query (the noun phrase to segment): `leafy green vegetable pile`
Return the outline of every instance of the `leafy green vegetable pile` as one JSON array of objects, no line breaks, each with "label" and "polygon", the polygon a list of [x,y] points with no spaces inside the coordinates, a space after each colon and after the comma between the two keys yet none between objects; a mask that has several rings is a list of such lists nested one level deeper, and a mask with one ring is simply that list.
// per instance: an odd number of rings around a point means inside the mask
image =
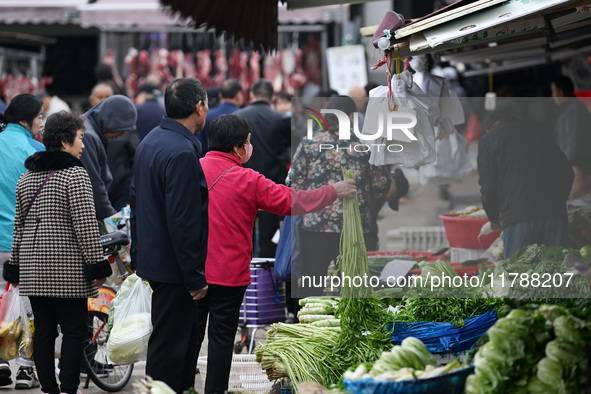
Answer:
[{"label": "leafy green vegetable pile", "polygon": [[[403,299],[390,298],[383,301],[387,305],[396,306],[396,311],[392,317],[392,321],[403,323],[426,322],[448,322],[460,327],[464,327],[464,319],[494,310],[498,316],[506,315],[505,306],[505,300],[501,298],[491,298],[486,288],[475,288],[467,286],[459,287],[438,287],[433,289],[417,287],[406,289]],[[439,260],[435,263],[425,262],[419,263],[422,277],[426,278],[428,273],[431,277],[443,274],[452,277],[458,276],[451,266],[443,261]]]},{"label": "leafy green vegetable pile", "polygon": [[421,379],[426,379],[444,374],[460,368],[460,363],[456,360],[444,366],[439,366],[433,355],[429,352],[424,344],[417,338],[409,337],[402,341],[401,345],[396,345],[389,351],[382,353],[380,357],[373,365],[368,372],[367,363],[360,364],[354,371],[350,370],[345,372],[344,377],[353,380],[366,379],[370,378],[377,381],[399,381]]},{"label": "leafy green vegetable pile", "polygon": [[335,327],[316,327],[306,324],[289,324],[277,323],[268,331],[266,344],[258,346],[255,350],[256,358],[266,372],[269,380],[274,380],[285,376],[289,377],[293,385],[297,387],[301,382],[331,382],[339,379],[342,372],[335,371],[332,365],[332,351],[341,328]]},{"label": "leafy green vegetable pile", "polygon": [[404,323],[425,322],[448,322],[460,327],[464,327],[464,319],[494,310],[497,312],[497,316],[502,316],[505,312],[505,301],[501,298],[430,298],[406,297],[398,305],[399,311],[392,318],[394,322]]},{"label": "leafy green vegetable pile", "polygon": [[[580,256],[580,251],[576,249],[568,249],[557,246],[547,246],[534,244],[520,249],[509,259],[503,261],[493,269],[481,269],[481,275],[486,279],[490,279],[491,272],[497,281],[493,287],[499,287],[498,279],[504,277],[505,290],[504,295],[509,298],[517,299],[522,298],[535,299],[539,302],[554,303],[554,299],[563,298],[591,298],[591,286],[582,274],[563,275],[573,269],[564,263],[565,256],[569,253]],[[524,274],[515,280],[514,276]],[[532,281],[533,278],[539,278],[539,281]]]},{"label": "leafy green vegetable pile", "polygon": [[566,309],[556,306],[545,306],[536,311],[531,311],[516,309],[511,311],[508,316],[499,320],[487,333],[489,342],[480,347],[474,359],[475,374],[469,376],[466,382],[466,394],[511,393],[545,393],[556,392],[561,394],[583,392],[585,381],[586,355],[585,350],[591,338],[591,325],[569,313]]}]

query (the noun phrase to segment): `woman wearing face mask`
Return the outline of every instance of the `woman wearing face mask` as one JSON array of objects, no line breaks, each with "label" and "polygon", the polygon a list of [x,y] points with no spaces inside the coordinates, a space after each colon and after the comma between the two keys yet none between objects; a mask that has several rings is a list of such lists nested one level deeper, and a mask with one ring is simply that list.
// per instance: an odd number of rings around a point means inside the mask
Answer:
[{"label": "woman wearing face mask", "polygon": [[[98,297],[98,287],[102,286],[111,269],[108,261],[104,260],[95,213],[91,182],[84,166],[79,159],[84,148],[83,139],[84,119],[63,111],[49,116],[43,138],[48,151],[35,153],[25,161],[26,173],[21,176],[16,187],[16,209],[11,259],[4,263],[3,278],[11,283],[18,284],[21,296],[29,296],[35,320],[35,335],[33,345],[33,352],[42,391],[49,394],[76,394],[79,383],[84,341],[87,333],[87,297]],[[54,352],[58,323],[63,335],[61,351],[61,368],[59,374],[59,385],[56,379]]]},{"label": "woman wearing face mask", "polygon": [[209,151],[200,162],[205,175],[209,191],[208,213],[209,217],[208,249],[205,274],[209,288],[206,297],[198,301],[199,326],[199,340],[201,344],[205,335],[206,322],[209,314],[207,375],[205,385],[205,393],[223,392],[227,390],[235,336],[239,319],[240,307],[247,286],[251,283],[250,268],[252,257],[252,231],[257,211],[261,209],[279,215],[295,215],[319,210],[333,203],[336,198],[352,198],[356,192],[354,181],[342,181],[313,190],[296,191],[284,185],[277,184],[252,169],[242,167],[250,158],[254,149],[250,141],[251,129],[246,119],[236,115],[223,115],[209,122],[207,135]]}]

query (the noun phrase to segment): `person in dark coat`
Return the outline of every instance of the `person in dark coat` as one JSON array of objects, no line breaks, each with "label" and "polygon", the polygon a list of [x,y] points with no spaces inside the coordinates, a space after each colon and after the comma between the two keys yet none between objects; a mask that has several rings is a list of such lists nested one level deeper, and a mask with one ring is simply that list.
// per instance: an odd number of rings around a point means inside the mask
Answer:
[{"label": "person in dark coat", "polygon": [[589,148],[591,145],[591,131],[588,126],[591,122],[591,117],[584,104],[574,95],[574,86],[570,78],[563,76],[559,76],[553,80],[551,84],[552,98],[559,108],[560,114],[556,121],[554,133],[555,141],[570,161],[589,154]]},{"label": "person in dark coat", "polygon": [[569,246],[566,204],[574,178],[573,171],[566,157],[550,137],[536,129],[534,125],[503,112],[494,112],[485,123],[489,132],[480,139],[477,160],[482,204],[494,231],[503,228],[504,258],[509,258],[521,247],[533,244]]},{"label": "person in dark coat", "polygon": [[196,366],[199,352],[198,333],[197,300],[204,298],[208,288],[205,277],[205,265],[208,237],[208,192],[205,177],[199,162],[200,144],[194,134],[203,128],[208,111],[208,103],[205,90],[199,80],[191,77],[171,81],[165,91],[165,105],[167,116],[163,118],[159,126],[150,132],[139,145],[136,152],[130,196],[131,206],[132,264],[137,267],[137,275],[148,280],[153,290],[152,299],[152,317],[153,331],[148,344],[146,374],[157,380],[163,381],[179,393],[194,387]]},{"label": "person in dark coat", "polygon": [[166,113],[164,106],[158,101],[158,96],[159,90],[154,85],[148,84],[143,84],[138,90],[136,97],[137,112],[138,116],[137,121],[137,132],[140,141],[153,129],[159,125],[162,118]]},{"label": "person in dark coat", "polygon": [[[252,129],[252,138],[253,145],[258,147],[245,167],[251,168],[276,183],[285,184],[287,173],[287,165],[290,160],[291,122],[291,117],[280,113],[271,107],[271,102],[273,98],[273,87],[270,81],[264,79],[260,79],[253,84],[251,91],[251,104],[234,113],[247,119]],[[271,241],[279,227],[280,216],[265,212],[260,212],[258,216],[259,244],[259,257],[274,258],[277,245]]]},{"label": "person in dark coat", "polygon": [[[102,286],[111,271],[109,262],[104,260],[96,219],[91,182],[83,164],[79,159],[83,149],[84,120],[62,111],[48,117],[43,136],[47,151],[35,153],[25,161],[26,173],[21,176],[16,189],[17,202],[14,223],[14,239],[10,262],[4,265],[3,277],[9,282],[19,285],[20,295],[29,297],[34,316],[35,332],[33,347],[34,359],[43,392],[51,394],[76,394],[79,383],[84,342],[87,331],[87,297],[98,297],[98,287]],[[54,351],[58,324],[63,335],[59,386],[56,380]],[[90,278],[85,275],[85,266],[99,264],[106,270]]]},{"label": "person in dark coat", "polygon": [[[109,198],[108,191],[113,179],[112,173],[108,165],[107,150],[108,140],[117,138],[136,128],[137,112],[135,106],[129,98],[121,95],[114,95],[100,102],[85,113],[86,121],[86,129],[84,139],[85,148],[80,159],[85,165],[92,183],[97,219],[101,221],[117,212],[114,208]],[[132,162],[126,165],[131,166]]]},{"label": "person in dark coat", "polygon": [[241,86],[239,82],[233,79],[228,79],[221,83],[219,91],[219,97],[220,105],[210,110],[207,116],[205,127],[201,132],[197,133],[197,136],[202,146],[201,158],[209,151],[208,147],[207,136],[207,127],[211,121],[221,115],[234,113],[240,109],[244,103],[244,98]]}]

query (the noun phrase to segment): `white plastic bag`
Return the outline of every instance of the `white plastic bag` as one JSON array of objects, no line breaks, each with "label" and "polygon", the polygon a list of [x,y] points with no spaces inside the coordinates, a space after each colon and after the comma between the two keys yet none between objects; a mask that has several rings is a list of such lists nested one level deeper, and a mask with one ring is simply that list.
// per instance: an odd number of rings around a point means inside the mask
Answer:
[{"label": "white plastic bag", "polygon": [[110,360],[114,363],[122,365],[132,364],[146,359],[148,342],[152,331],[151,316],[151,295],[152,291],[148,283],[142,280],[134,273],[125,280],[120,291],[112,302],[109,314],[109,327],[112,325],[107,343],[107,354]]},{"label": "white plastic bag", "polygon": [[[363,127],[363,135],[375,135],[380,129],[380,121],[383,131],[382,136],[375,140],[361,140],[366,144],[370,146],[371,152],[369,163],[375,165],[398,164],[407,167],[414,167],[433,162],[435,158],[435,135],[433,126],[435,121],[439,116],[438,100],[432,98],[424,94],[417,87],[413,87],[412,75],[406,70],[399,77],[394,75],[391,82],[393,96],[390,103],[387,96],[388,92],[387,86],[381,86],[371,90]],[[408,129],[418,140],[412,142],[406,134],[396,128],[389,139],[385,130],[386,123],[383,116],[392,110],[415,114],[417,123],[413,127]],[[395,122],[403,125],[405,121]],[[398,107],[388,108],[393,105]]]},{"label": "white plastic bag", "polygon": [[468,144],[465,138],[454,130],[449,136],[436,140],[436,160],[434,163],[425,165],[419,169],[420,181],[424,184],[445,184],[455,182],[459,182],[468,174],[474,170],[468,154]]}]

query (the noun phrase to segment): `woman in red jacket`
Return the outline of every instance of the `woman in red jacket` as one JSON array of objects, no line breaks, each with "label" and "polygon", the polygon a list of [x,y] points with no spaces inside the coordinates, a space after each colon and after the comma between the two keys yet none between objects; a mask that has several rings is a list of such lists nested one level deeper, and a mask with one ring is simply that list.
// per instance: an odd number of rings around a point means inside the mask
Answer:
[{"label": "woman in red jacket", "polygon": [[209,151],[200,162],[206,177],[209,193],[209,233],[205,275],[209,288],[206,297],[198,301],[199,338],[200,344],[205,336],[206,321],[209,315],[207,375],[205,385],[205,393],[222,393],[227,390],[232,358],[233,346],[239,319],[240,306],[247,286],[251,283],[250,268],[253,253],[252,246],[252,231],[257,211],[261,209],[279,215],[303,214],[319,210],[333,203],[336,198],[352,198],[357,191],[354,181],[342,181],[313,190],[296,191],[284,185],[277,184],[252,169],[241,167],[251,158],[253,147],[250,142],[251,128],[244,118],[234,115],[221,115],[208,125],[208,139]]}]

